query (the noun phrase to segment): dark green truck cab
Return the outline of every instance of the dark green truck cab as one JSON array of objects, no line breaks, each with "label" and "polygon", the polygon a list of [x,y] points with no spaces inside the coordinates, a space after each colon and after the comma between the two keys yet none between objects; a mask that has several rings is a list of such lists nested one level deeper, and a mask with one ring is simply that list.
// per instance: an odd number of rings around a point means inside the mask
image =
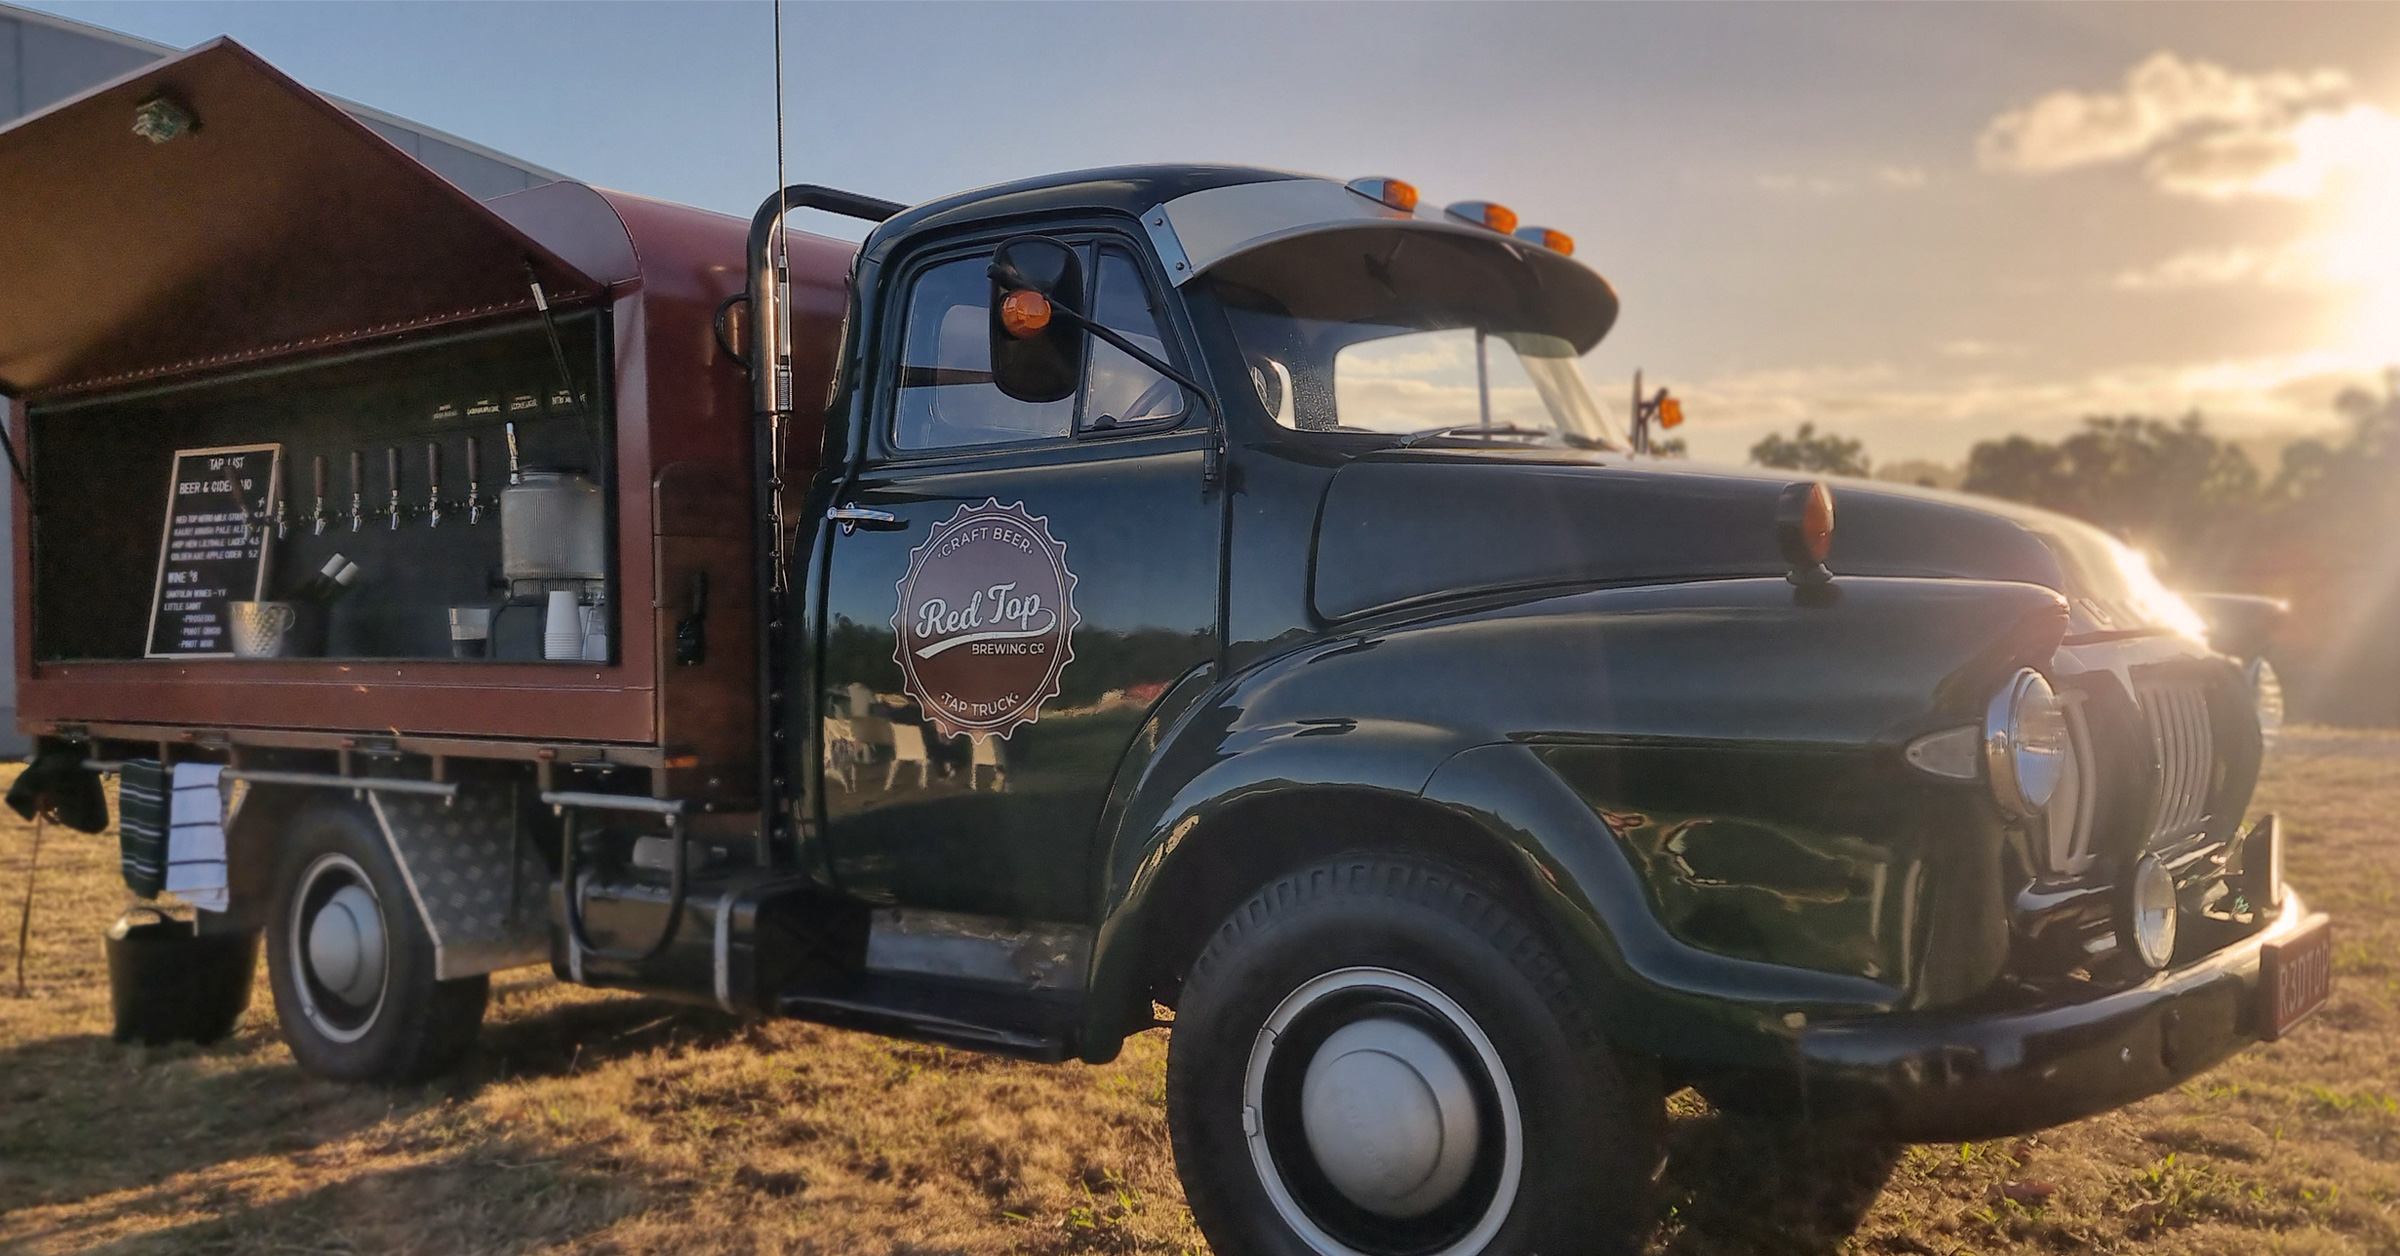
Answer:
[{"label": "dark green truck cab", "polygon": [[[793,832],[816,891],[872,906],[859,968],[801,996],[760,987],[758,1007],[1052,1058],[1107,1059],[1162,1006],[1176,1010],[1170,1106],[1197,1216],[1227,1250],[1398,1252],[1614,1248],[1636,1227],[1662,1089],[1692,1083],[1721,1104],[1835,1122],[1888,1140],[1984,1137],[2063,1121],[2159,1091],[2287,1025],[2302,996],[2275,985],[2276,960],[2322,945],[2323,925],[2281,882],[2278,827],[2242,824],[2262,750],[2245,678],[2131,552],[2086,526],[2038,512],[1876,483],[1833,485],[1834,519],[1807,518],[1814,486],[1628,454],[1573,370],[1617,315],[1613,291],[1534,232],[1504,235],[1464,212],[1408,212],[1379,180],[1345,185],[1251,169],[1164,167],[1087,172],[967,194],[886,220],[862,249],[825,454],[796,543],[783,736]],[[1009,303],[1023,291],[1053,322],[1027,331]]]}]

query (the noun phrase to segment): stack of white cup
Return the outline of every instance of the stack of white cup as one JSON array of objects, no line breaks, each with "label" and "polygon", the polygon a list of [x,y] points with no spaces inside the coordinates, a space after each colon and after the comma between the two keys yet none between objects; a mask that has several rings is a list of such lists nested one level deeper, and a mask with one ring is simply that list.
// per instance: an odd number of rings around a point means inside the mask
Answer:
[{"label": "stack of white cup", "polygon": [[549,592],[544,629],[544,657],[548,660],[577,660],[584,657],[584,635],[582,609],[574,592],[560,590]]}]

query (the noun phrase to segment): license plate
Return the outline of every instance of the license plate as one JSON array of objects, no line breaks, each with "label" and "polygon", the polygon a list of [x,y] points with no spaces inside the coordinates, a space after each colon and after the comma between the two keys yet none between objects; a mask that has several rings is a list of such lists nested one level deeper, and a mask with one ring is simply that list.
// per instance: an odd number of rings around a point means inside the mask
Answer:
[{"label": "license plate", "polygon": [[2276,1041],[2302,1020],[2322,1007],[2330,995],[2332,956],[2331,920],[2320,917],[2288,938],[2264,945],[2259,992],[2261,1037],[2267,1041]]}]

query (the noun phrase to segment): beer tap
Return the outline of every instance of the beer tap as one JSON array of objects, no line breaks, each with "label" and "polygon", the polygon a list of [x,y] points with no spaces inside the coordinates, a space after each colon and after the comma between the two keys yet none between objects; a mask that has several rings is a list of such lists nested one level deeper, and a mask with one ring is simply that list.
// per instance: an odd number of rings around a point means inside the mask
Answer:
[{"label": "beer tap", "polygon": [[514,422],[504,423],[504,432],[507,444],[509,459],[509,482],[512,486],[522,483],[519,449]]},{"label": "beer tap", "polygon": [[312,535],[322,535],[326,529],[327,461],[324,456],[319,455],[312,458],[312,479],[314,494],[314,504],[310,518],[312,526]]},{"label": "beer tap", "polygon": [[354,449],[349,454],[350,485],[352,490],[349,514],[349,530],[354,533],[361,530],[363,519],[363,451]]},{"label": "beer tap", "polygon": [[387,479],[389,487],[388,530],[397,532],[404,513],[401,485],[401,456],[397,446],[392,446],[386,450]]},{"label": "beer tap", "polygon": [[442,499],[440,493],[442,450],[439,442],[427,442],[426,449],[428,480],[428,493],[426,514],[429,528],[438,528],[442,517]]},{"label": "beer tap", "polygon": [[467,521],[470,526],[479,524],[484,505],[480,493],[480,451],[478,438],[471,435],[466,438],[467,488]]}]

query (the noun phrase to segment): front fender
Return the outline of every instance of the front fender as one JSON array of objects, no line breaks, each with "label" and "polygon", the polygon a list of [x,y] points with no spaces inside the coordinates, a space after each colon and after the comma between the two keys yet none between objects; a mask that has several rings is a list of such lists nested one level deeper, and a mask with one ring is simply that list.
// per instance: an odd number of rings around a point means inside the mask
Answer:
[{"label": "front fender", "polygon": [[[1557,897],[1544,907],[1586,958],[1633,990],[1701,1005],[1734,1002],[1888,1007],[1901,998],[1899,973],[1812,971],[1698,949],[1669,935],[1605,813],[1618,789],[1635,812],[1665,766],[1656,753],[1720,752],[1765,765],[1811,764],[1831,788],[1861,783],[1909,737],[1976,717],[2003,676],[2053,653],[2067,623],[2063,600],[2039,586],[1978,581],[1847,578],[1831,604],[1801,605],[1783,580],[1727,580],[1588,591],[1357,630],[1309,644],[1233,679],[1188,707],[1137,771],[1104,833],[1092,988],[1095,1042],[1145,1018],[1150,916],[1217,843],[1240,839],[1211,818],[1282,791],[1339,791],[1446,807]],[[1797,799],[1781,820],[1806,819],[1815,800]]]}]

